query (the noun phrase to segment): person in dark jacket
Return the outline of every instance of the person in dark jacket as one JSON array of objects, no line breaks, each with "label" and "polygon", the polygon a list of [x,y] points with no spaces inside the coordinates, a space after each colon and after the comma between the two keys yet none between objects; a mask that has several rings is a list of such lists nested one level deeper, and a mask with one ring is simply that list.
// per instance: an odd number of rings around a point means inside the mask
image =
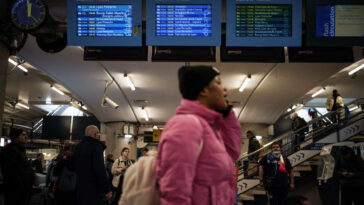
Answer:
[{"label": "person in dark jacket", "polygon": [[302,118],[297,115],[297,113],[292,113],[291,117],[292,121],[291,128],[292,126],[292,131],[296,132],[294,147],[296,151],[299,150],[300,145],[303,141],[304,143],[305,136],[305,132],[309,131],[308,130],[306,127],[306,129],[302,128],[305,127],[307,124],[307,122]]},{"label": "person in dark jacket", "polygon": [[364,174],[364,166],[363,161],[360,157],[356,157],[354,151],[349,147],[345,146],[341,148],[341,155],[342,157],[338,164],[339,183],[341,187],[341,205],[352,205],[352,201],[356,205],[364,205],[364,188],[363,184]]},{"label": "person in dark jacket", "polygon": [[24,146],[27,142],[27,136],[26,132],[20,129],[15,129],[15,128],[11,130],[10,135],[12,142],[4,148],[1,158],[1,165],[3,176],[4,193],[5,205],[24,205],[28,204],[31,196],[32,188],[35,178],[31,163],[27,159],[26,154],[26,150]]},{"label": "person in dark jacket", "polygon": [[[248,139],[249,139],[248,151],[248,155],[249,154],[259,149],[260,149],[260,144],[259,142],[252,131],[248,130],[246,134]],[[259,152],[255,154],[248,157],[249,161],[257,163],[256,162],[258,161],[259,157]]]},{"label": "person in dark jacket", "polygon": [[40,173],[43,174],[43,164],[42,166],[43,155],[42,153],[38,153],[37,156],[36,160],[34,160],[33,165],[35,168],[36,173]]},{"label": "person in dark jacket", "polygon": [[86,128],[85,135],[86,135],[78,145],[76,146],[74,154],[75,165],[77,177],[76,190],[77,188],[77,199],[78,205],[104,205],[104,198],[110,199],[112,194],[107,179],[103,156],[103,151],[106,147],[100,140],[99,130],[95,125],[91,125]]}]

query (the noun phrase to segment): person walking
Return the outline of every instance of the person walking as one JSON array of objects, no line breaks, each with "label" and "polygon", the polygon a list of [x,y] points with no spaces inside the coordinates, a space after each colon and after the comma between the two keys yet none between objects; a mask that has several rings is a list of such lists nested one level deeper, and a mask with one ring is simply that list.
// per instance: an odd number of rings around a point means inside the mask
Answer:
[{"label": "person walking", "polygon": [[32,165],[28,160],[26,156],[26,152],[25,145],[27,141],[28,136],[24,130],[20,129],[13,128],[10,133],[10,135],[12,142],[5,147],[2,153],[1,158],[1,167],[3,175],[4,197],[5,205],[27,205],[31,197],[32,189],[33,183],[34,185],[35,176]]},{"label": "person walking", "polygon": [[76,146],[74,154],[75,165],[77,177],[76,183],[77,195],[77,205],[104,205],[105,199],[110,199],[112,194],[107,179],[103,156],[103,151],[106,147],[100,140],[99,130],[95,125],[91,125],[86,128],[85,132],[85,136],[80,143]]},{"label": "person walking", "polygon": [[[345,111],[344,106],[345,106],[342,98],[336,89],[334,90],[333,91],[332,96],[328,97],[327,101],[326,102],[326,107],[327,111],[331,112],[332,111],[336,111],[338,112],[336,114],[332,115],[331,120],[335,123],[339,122],[345,119]],[[337,111],[338,109],[340,111]]]},{"label": "person walking", "polygon": [[241,139],[241,129],[240,124],[226,99],[227,95],[227,91],[220,78],[220,73],[215,67],[202,65],[200,66],[183,66],[178,70],[179,88],[183,98],[175,116],[169,119],[163,131],[158,148],[157,161],[157,179],[161,194],[161,205],[190,205],[194,204],[205,205],[211,204],[228,205],[234,204],[236,195],[236,189],[234,180],[234,161],[238,159],[240,153]]}]

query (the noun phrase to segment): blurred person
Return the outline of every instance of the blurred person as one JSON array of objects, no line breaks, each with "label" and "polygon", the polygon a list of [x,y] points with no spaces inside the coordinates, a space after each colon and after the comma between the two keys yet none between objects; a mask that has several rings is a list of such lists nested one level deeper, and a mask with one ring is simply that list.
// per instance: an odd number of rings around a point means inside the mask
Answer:
[{"label": "blurred person", "polygon": [[[112,182],[113,177],[112,172],[111,173],[113,162],[114,164],[113,154],[108,154],[106,158],[105,166],[107,175],[108,182],[111,190],[114,191],[113,189]],[[113,200],[113,197],[111,197],[107,202],[107,204],[111,205]]]},{"label": "blurred person", "polygon": [[64,150],[62,158],[54,167],[54,174],[58,179],[56,186],[55,195],[55,199],[58,205],[76,205],[76,173],[74,160],[73,153],[74,143],[65,143],[63,151]]},{"label": "blurred person", "polygon": [[274,142],[271,147],[272,151],[270,154],[266,155],[260,160],[259,165],[259,172],[260,186],[264,186],[265,190],[267,191],[269,203],[271,205],[282,205],[283,201],[288,195],[289,188],[294,189],[294,178],[293,169],[287,157],[281,154],[281,146],[279,142]]},{"label": "blurred person", "polygon": [[[246,133],[248,140],[249,138],[248,150],[248,154],[249,154],[257,150],[261,147],[259,142],[252,131],[250,130],[249,129]],[[247,176],[257,172],[258,171],[257,167],[257,163],[259,159],[259,152],[255,154],[248,157],[249,160],[248,165],[246,169],[247,170],[246,175]]]},{"label": "blurred person", "polygon": [[352,205],[353,202],[356,205],[364,205],[364,188],[363,184],[364,176],[364,166],[363,161],[360,156],[355,156],[354,150],[351,148],[344,145],[341,149],[341,155],[342,157],[338,164],[338,168],[339,182],[341,189],[341,205]]},{"label": "blurred person", "polygon": [[290,196],[285,199],[283,203],[283,205],[311,205],[311,204],[307,198],[303,196],[293,195],[295,196]]},{"label": "blurred person", "polygon": [[35,177],[33,169],[31,164],[28,160],[26,156],[26,152],[25,145],[27,141],[28,136],[24,130],[20,129],[13,128],[10,133],[10,135],[12,142],[5,147],[2,153],[1,160],[1,167],[3,175],[4,197],[5,205],[27,205],[31,197],[32,187],[34,183]]},{"label": "blurred person", "polygon": [[227,90],[223,85],[220,78],[220,72],[215,68],[211,66],[183,66],[178,70],[179,88],[183,98],[175,116],[169,119],[162,134],[158,148],[157,161],[157,178],[161,194],[161,205],[189,205],[194,204],[205,205],[209,204],[230,205],[234,204],[236,195],[236,191],[234,175],[234,161],[238,159],[240,153],[241,139],[241,129],[240,124],[226,99],[227,95]]},{"label": "blurred person", "polygon": [[333,91],[332,96],[328,97],[327,101],[326,102],[326,107],[327,111],[332,112],[330,111],[335,111],[339,109],[340,109],[336,115],[332,115],[331,120],[335,123],[337,122],[345,119],[345,109],[343,109],[344,107],[345,106],[342,98],[336,89],[334,90]]},{"label": "blurred person", "polygon": [[143,147],[141,151],[142,155],[143,156],[147,156],[148,151],[149,151],[147,147],[144,147],[144,149]]},{"label": "blurred person", "polygon": [[300,145],[305,139],[305,132],[309,131],[307,126],[305,129],[300,129],[307,125],[307,123],[303,118],[299,117],[297,113],[295,112],[291,114],[292,125],[291,123],[291,125],[292,131],[296,132],[295,135],[294,150],[296,151],[300,149]]},{"label": "blurred person", "polygon": [[33,165],[35,169],[36,173],[40,173],[43,174],[43,165],[42,160],[43,162],[44,157],[42,153],[38,153],[37,156],[38,157],[34,160]]},{"label": "blurred person", "polygon": [[112,194],[107,179],[103,156],[103,152],[106,147],[103,143],[100,142],[100,137],[99,130],[95,125],[91,125],[86,128],[85,132],[85,136],[82,140],[76,147],[74,153],[74,158],[77,177],[76,185],[77,193],[77,205],[104,205],[104,199],[110,199]]},{"label": "blurred person", "polygon": [[112,184],[113,186],[116,190],[114,199],[113,204],[117,205],[121,196],[122,192],[122,189],[124,178],[125,173],[127,169],[131,166],[133,162],[128,157],[129,152],[129,148],[125,147],[124,147],[121,152],[121,156],[117,159],[114,161],[111,172],[112,172],[113,176]]}]

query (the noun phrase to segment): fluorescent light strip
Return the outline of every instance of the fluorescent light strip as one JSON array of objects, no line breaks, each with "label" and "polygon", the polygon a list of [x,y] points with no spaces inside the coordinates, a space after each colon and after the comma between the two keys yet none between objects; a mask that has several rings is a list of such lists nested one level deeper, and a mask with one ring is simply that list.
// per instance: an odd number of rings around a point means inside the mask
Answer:
[{"label": "fluorescent light strip", "polygon": [[49,97],[47,98],[46,99],[46,104],[52,104],[51,98]]},{"label": "fluorescent light strip", "polygon": [[127,74],[124,74],[124,78],[125,78],[128,84],[132,91],[135,91],[135,87],[131,80]]},{"label": "fluorescent light strip", "polygon": [[62,95],[64,95],[64,93],[60,90],[53,86],[51,88],[55,91]]},{"label": "fluorescent light strip", "polygon": [[357,72],[363,68],[364,68],[364,63],[362,64],[349,72],[348,75],[352,75]]},{"label": "fluorescent light strip", "polygon": [[251,77],[247,76],[247,77],[244,81],[239,89],[239,92],[243,92],[243,91],[246,87],[251,79]]},{"label": "fluorescent light strip", "polygon": [[30,109],[29,106],[23,104],[18,102],[16,105],[18,105],[18,106],[26,109]]},{"label": "fluorescent light strip", "polygon": [[322,87],[321,89],[313,94],[312,97],[313,98],[325,91],[324,87],[323,89]]},{"label": "fluorescent light strip", "polygon": [[80,107],[85,110],[87,110],[87,107],[85,106]]},{"label": "fluorescent light strip", "polygon": [[149,121],[149,118],[145,109],[143,107],[142,110],[144,117],[146,121]]},{"label": "fluorescent light strip", "polygon": [[29,129],[33,129],[31,127],[19,124],[13,124],[16,126],[25,128]]},{"label": "fluorescent light strip", "polygon": [[132,135],[130,134],[125,134],[124,137],[127,138],[132,138]]},{"label": "fluorescent light strip", "polygon": [[357,105],[351,108],[349,108],[349,112],[351,112],[359,108]]},{"label": "fluorescent light strip", "polygon": [[9,58],[8,61],[9,62],[14,65],[18,68],[24,72],[28,72],[28,70],[24,67],[22,65],[18,65],[18,63],[13,60]]}]

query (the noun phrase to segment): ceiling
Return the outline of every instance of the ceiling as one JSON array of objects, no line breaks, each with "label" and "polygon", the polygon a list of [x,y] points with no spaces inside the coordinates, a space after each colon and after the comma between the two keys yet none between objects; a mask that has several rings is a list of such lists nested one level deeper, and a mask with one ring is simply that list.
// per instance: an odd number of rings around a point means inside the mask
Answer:
[{"label": "ceiling", "polygon": [[[102,122],[123,121],[157,124],[166,122],[174,113],[181,99],[178,89],[177,70],[185,62],[153,62],[149,60],[144,62],[126,61],[83,61],[83,50],[79,47],[67,47],[63,51],[54,54],[46,53],[39,49],[34,38],[29,36],[25,46],[19,54],[27,62],[47,75],[70,93],[75,98],[85,103],[88,109]],[[312,93],[325,86],[327,90],[317,97],[324,98],[330,95],[332,89],[337,88],[344,98],[364,98],[364,71],[358,72],[354,80],[347,75],[348,64],[342,63],[220,63],[218,58],[216,63],[190,63],[191,65],[200,64],[213,65],[221,71],[222,80],[228,90],[228,99],[235,102],[235,109],[241,123],[259,123],[272,124],[293,104],[305,102],[311,100]],[[69,96],[61,96],[50,90],[49,82],[39,82],[31,76],[24,76],[21,71],[14,70],[8,77],[7,93],[14,98],[18,96],[28,96],[28,101],[34,101],[49,96],[60,101],[70,100]],[[121,107],[117,109],[100,106],[106,82],[115,79],[105,94]],[[247,74],[251,74],[252,79],[244,92],[240,93],[238,89]],[[135,100],[147,100],[145,107],[150,119],[147,123],[144,119],[141,109],[141,103],[136,103]],[[136,87],[136,91],[131,91],[123,77],[123,73],[128,73]],[[151,59],[151,51],[147,59]],[[219,48],[216,55],[219,56]]]}]

